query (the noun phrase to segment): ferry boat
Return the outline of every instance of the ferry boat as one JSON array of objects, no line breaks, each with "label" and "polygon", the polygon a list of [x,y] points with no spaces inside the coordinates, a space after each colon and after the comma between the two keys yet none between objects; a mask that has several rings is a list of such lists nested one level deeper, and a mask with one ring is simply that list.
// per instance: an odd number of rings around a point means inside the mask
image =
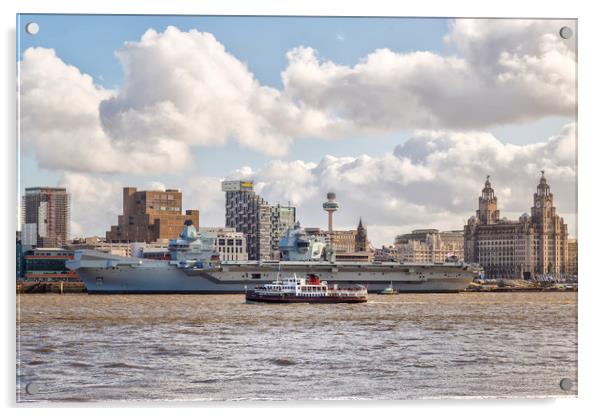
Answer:
[{"label": "ferry boat", "polygon": [[346,288],[339,288],[337,284],[331,286],[325,281],[321,281],[317,276],[310,274],[307,279],[303,278],[299,278],[295,275],[291,278],[286,278],[282,280],[277,280],[269,284],[258,286],[253,290],[246,293],[246,302],[281,303],[367,303],[367,290],[364,286],[358,285]]}]

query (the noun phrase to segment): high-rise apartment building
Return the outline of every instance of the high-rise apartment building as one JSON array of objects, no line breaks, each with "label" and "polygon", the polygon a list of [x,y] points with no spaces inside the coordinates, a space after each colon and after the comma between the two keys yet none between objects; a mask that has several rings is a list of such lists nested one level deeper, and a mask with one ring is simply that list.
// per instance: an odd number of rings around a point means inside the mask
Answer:
[{"label": "high-rise apartment building", "polygon": [[182,195],[180,191],[175,189],[168,189],[164,191],[138,191],[133,187],[125,187],[123,191],[123,214],[118,216],[118,225],[111,226],[111,230],[106,233],[106,242],[113,243],[144,242],[149,243],[159,240],[176,239],[181,232],[186,220],[191,220],[197,229],[199,225],[199,210],[186,210],[185,215],[182,214]]},{"label": "high-rise apartment building", "polygon": [[253,191],[253,181],[235,181],[222,181],[222,190],[226,193],[225,226],[234,228],[237,232],[241,232],[246,236],[248,256],[249,260],[263,260],[279,258],[278,244],[288,228],[294,226],[296,219],[296,208],[292,206],[271,205],[264,199]]},{"label": "high-rise apartment building", "polygon": [[561,276],[567,274],[567,243],[568,231],[563,219],[557,214],[553,202],[553,197],[543,171],[533,199],[530,217],[527,213],[521,215],[518,221],[512,221],[504,218],[500,219],[495,194],[488,177],[479,200],[479,209],[464,228],[464,247],[465,261],[479,263],[483,268],[488,278],[530,278],[534,276],[549,275]]},{"label": "high-rise apartment building", "polygon": [[21,218],[22,232],[21,237],[23,246],[34,246],[43,248],[52,247],[60,247],[66,244],[69,238],[70,222],[70,197],[65,188],[41,187],[25,188],[25,194],[22,198],[22,220]]}]

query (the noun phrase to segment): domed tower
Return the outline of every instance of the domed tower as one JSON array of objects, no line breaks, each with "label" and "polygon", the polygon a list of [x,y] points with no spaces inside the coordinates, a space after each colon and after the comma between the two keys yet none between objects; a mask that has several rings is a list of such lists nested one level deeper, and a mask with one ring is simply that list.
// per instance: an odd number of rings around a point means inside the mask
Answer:
[{"label": "domed tower", "polygon": [[339,204],[336,200],[336,194],[333,192],[327,192],[327,201],[323,203],[323,208],[328,214],[328,230],[331,234],[333,230],[333,213],[339,209]]},{"label": "domed tower", "polygon": [[547,183],[547,179],[545,177],[545,172],[542,170],[539,184],[538,184],[536,192],[533,196],[534,204],[532,208],[532,216],[537,223],[545,223],[547,219],[553,218],[555,214],[555,210],[553,206],[553,195],[550,191],[550,187]]},{"label": "domed tower", "polygon": [[531,209],[533,226],[535,231],[538,242],[537,247],[537,261],[535,272],[539,274],[553,274],[557,275],[564,271],[564,267],[566,263],[566,241],[568,234],[567,227],[562,218],[556,214],[556,209],[553,202],[553,195],[550,191],[550,187],[547,182],[544,171],[542,169],[540,180],[536,191],[533,196],[534,201],[534,205]]},{"label": "domed tower", "polygon": [[482,194],[479,198],[479,208],[477,212],[476,211],[477,218],[480,224],[491,224],[495,223],[499,221],[499,211],[497,208],[497,198],[495,195],[494,189],[491,186],[490,177],[491,176],[487,175],[484,188],[482,190]]},{"label": "domed tower", "polygon": [[368,251],[367,229],[363,225],[361,217],[359,223],[357,229],[355,240],[355,252],[364,252]]}]

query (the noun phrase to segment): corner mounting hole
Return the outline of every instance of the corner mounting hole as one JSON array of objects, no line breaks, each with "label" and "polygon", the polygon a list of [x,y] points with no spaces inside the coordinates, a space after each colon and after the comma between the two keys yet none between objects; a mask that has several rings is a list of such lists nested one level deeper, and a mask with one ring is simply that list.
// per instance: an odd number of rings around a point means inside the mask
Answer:
[{"label": "corner mounting hole", "polygon": [[570,27],[566,26],[565,26],[560,29],[559,34],[563,39],[570,39],[573,35],[573,31]]},{"label": "corner mounting hole", "polygon": [[39,26],[37,23],[33,22],[30,22],[26,24],[25,29],[28,34],[32,35],[36,35],[39,31]]}]

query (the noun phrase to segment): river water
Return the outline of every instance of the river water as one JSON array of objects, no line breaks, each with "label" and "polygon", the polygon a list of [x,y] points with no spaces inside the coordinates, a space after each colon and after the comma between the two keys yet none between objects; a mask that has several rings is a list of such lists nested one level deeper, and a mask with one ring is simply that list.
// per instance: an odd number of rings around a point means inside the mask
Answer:
[{"label": "river water", "polygon": [[[577,293],[460,293],[456,294],[431,294],[369,295],[369,303],[352,305],[275,305],[245,304],[243,295],[60,295],[46,294],[17,296],[17,401],[228,400],[397,399],[506,396],[519,397],[576,395],[577,389]],[[573,387],[568,393],[559,388],[560,378],[573,379]],[[38,390],[29,395],[24,388],[29,383]]]}]

